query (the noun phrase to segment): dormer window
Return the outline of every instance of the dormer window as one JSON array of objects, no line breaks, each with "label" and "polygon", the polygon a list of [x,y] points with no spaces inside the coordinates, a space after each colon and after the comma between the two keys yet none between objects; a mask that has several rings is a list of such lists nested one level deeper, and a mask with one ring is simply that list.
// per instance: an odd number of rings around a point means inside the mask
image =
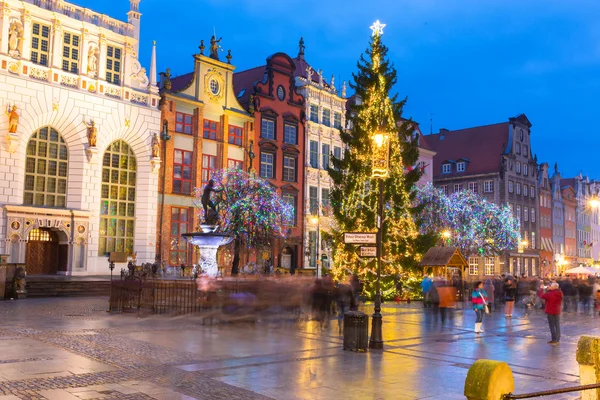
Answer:
[{"label": "dormer window", "polygon": [[449,163],[447,163],[442,165],[442,173],[446,174],[447,173],[451,173],[451,164]]},{"label": "dormer window", "polygon": [[466,163],[464,162],[458,162],[457,165],[457,172],[464,172],[466,168]]}]

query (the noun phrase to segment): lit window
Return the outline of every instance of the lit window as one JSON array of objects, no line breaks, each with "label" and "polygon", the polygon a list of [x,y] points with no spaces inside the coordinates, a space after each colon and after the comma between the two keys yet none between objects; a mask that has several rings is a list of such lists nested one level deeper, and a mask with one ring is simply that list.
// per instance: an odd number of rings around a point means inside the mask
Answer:
[{"label": "lit window", "polygon": [[324,169],[328,169],[330,164],[330,145],[328,144],[322,144],[322,168]]},{"label": "lit window", "polygon": [[529,209],[528,207],[524,207],[523,212],[524,221],[527,222],[529,221]]},{"label": "lit window", "polygon": [[45,66],[48,66],[49,48],[49,41],[50,27],[48,26],[37,23],[33,23],[32,26],[31,49],[31,61],[34,63]]},{"label": "lit window", "polygon": [[135,216],[136,184],[136,174],[137,166],[135,157],[129,146],[123,141],[119,140],[109,145],[103,157],[99,241],[98,254],[103,255],[112,252],[125,252],[129,254],[133,254]]},{"label": "lit window", "polygon": [[80,36],[65,32],[63,39],[63,52],[62,69],[65,71],[77,74],[79,70],[79,52]]},{"label": "lit window", "polygon": [[232,159],[228,159],[228,168],[231,169],[237,169],[242,170],[243,168],[243,162],[239,160]]},{"label": "lit window", "polygon": [[454,184],[454,192],[457,192],[463,190],[463,184]]},{"label": "lit window", "polygon": [[275,140],[275,121],[271,119],[266,118],[262,118],[261,125],[261,132],[260,136],[263,138],[268,139]]},{"label": "lit window", "polygon": [[342,114],[339,112],[335,112],[334,115],[334,122],[333,127],[337,129],[341,128],[342,126]]},{"label": "lit window", "polygon": [[174,149],[173,174],[173,193],[184,194],[190,194],[192,185],[192,152],[188,151]]},{"label": "lit window", "polygon": [[68,167],[68,153],[66,144],[57,131],[49,127],[44,127],[34,133],[27,144],[26,153],[26,161],[24,195],[23,204],[30,205],[56,207],[66,207],[66,202]]},{"label": "lit window", "polygon": [[523,164],[523,172],[524,176],[528,176],[528,166],[527,164]]},{"label": "lit window", "polygon": [[448,164],[443,164],[442,167],[442,173],[450,173],[451,171],[451,164],[447,163]]},{"label": "lit window", "polygon": [[310,160],[309,158],[310,166],[313,168],[319,168],[318,155],[318,142],[316,141],[310,141],[309,150],[309,154]]},{"label": "lit window", "polygon": [[313,104],[311,104],[310,107],[310,121],[313,122],[317,123],[319,122],[318,119],[318,106]]},{"label": "lit window", "polygon": [[192,115],[178,112],[176,114],[176,132],[188,134],[192,134]]},{"label": "lit window", "polygon": [[289,182],[295,182],[296,180],[296,158],[291,156],[284,156],[283,161],[283,180]]},{"label": "lit window", "polygon": [[323,111],[322,124],[328,127],[331,125],[331,110],[326,108],[323,108]]},{"label": "lit window", "polygon": [[441,188],[444,194],[447,195],[449,194],[448,187],[447,185],[442,185]]},{"label": "lit window", "polygon": [[516,185],[516,194],[519,195],[521,194],[521,184],[517,182]]},{"label": "lit window", "polygon": [[192,262],[189,258],[190,252],[190,246],[186,240],[181,235],[188,232],[191,224],[191,212],[186,208],[172,207],[171,212],[171,229],[170,264],[173,265],[188,265]]},{"label": "lit window", "polygon": [[516,173],[520,174],[521,172],[521,164],[518,160],[516,163]]},{"label": "lit window", "polygon": [[208,155],[202,155],[202,183],[206,185],[211,178],[213,174],[216,169],[216,156]]},{"label": "lit window", "polygon": [[242,146],[243,128],[232,125],[229,125],[228,140],[228,144],[233,144],[238,146]]},{"label": "lit window", "polygon": [[472,182],[468,184],[469,190],[473,192],[474,193],[478,193],[478,183],[474,182]]},{"label": "lit window", "polygon": [[485,257],[485,275],[489,275],[487,276],[494,275],[495,273],[495,258],[493,257]]},{"label": "lit window", "polygon": [[457,172],[464,172],[466,167],[466,163],[464,162],[460,162],[458,163],[457,164]]},{"label": "lit window", "polygon": [[533,207],[531,210],[531,222],[536,222],[536,215],[535,210]]},{"label": "lit window", "polygon": [[521,144],[517,142],[516,145],[515,152],[516,154],[520,154],[521,152]]},{"label": "lit window", "polygon": [[479,261],[479,257],[470,257],[468,258],[469,270],[469,275],[478,275]]},{"label": "lit window", "polygon": [[524,196],[528,196],[529,195],[528,190],[528,186],[529,185],[525,184],[523,186],[523,194]]},{"label": "lit window", "polygon": [[264,178],[274,179],[274,153],[261,152],[260,159],[260,176]]},{"label": "lit window", "polygon": [[309,189],[309,211],[311,215],[317,215],[319,210],[318,188],[314,186],[310,186]]},{"label": "lit window", "polygon": [[323,215],[326,216],[329,214],[330,198],[330,189],[328,188],[322,188],[321,191],[321,210]]},{"label": "lit window", "polygon": [[484,184],[484,192],[488,193],[492,193],[494,190],[494,182],[492,181],[485,181]]},{"label": "lit window", "polygon": [[217,134],[217,123],[218,122],[205,119],[203,125],[203,137],[206,139],[216,140]]},{"label": "lit window", "polygon": [[509,181],[508,184],[508,189],[509,193],[513,193],[514,191],[514,183],[513,181]]},{"label": "lit window", "polygon": [[290,144],[297,144],[297,126],[295,125],[290,124],[286,123],[285,125],[284,123],[284,142]]},{"label": "lit window", "polygon": [[297,207],[296,206],[296,196],[291,194],[283,194],[282,197],[283,202],[284,202],[288,204],[292,207],[293,211],[293,213],[291,217],[291,220],[284,221],[284,224],[290,226],[296,226],[296,219],[297,221],[296,211]]},{"label": "lit window", "polygon": [[107,48],[107,52],[106,59],[107,57],[106,66],[106,81],[113,84],[118,85],[120,84],[121,70],[121,57],[122,49],[109,45]]}]

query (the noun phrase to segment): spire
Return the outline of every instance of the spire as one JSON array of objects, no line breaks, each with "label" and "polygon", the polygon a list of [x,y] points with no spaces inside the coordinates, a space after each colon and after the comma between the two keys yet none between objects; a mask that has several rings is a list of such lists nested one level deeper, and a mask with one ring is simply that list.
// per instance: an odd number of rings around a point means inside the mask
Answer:
[{"label": "spire", "polygon": [[139,10],[139,4],[141,0],[130,0],[130,10],[127,14],[128,18],[128,23],[133,26],[133,36],[136,40],[134,47],[136,54],[139,54],[140,27],[140,22],[141,14]]},{"label": "spire", "polygon": [[151,56],[150,69],[150,83],[149,88],[150,92],[158,93],[157,81],[157,77],[156,56],[156,41],[153,41]]},{"label": "spire", "polygon": [[303,60],[304,59],[304,55],[305,47],[303,38],[302,36],[299,42],[299,47],[298,58]]}]

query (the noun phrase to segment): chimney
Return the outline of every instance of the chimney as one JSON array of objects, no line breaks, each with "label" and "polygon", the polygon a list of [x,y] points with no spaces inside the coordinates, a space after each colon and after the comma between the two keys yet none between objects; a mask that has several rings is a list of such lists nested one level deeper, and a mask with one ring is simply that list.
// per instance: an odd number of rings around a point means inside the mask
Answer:
[{"label": "chimney", "polygon": [[445,134],[449,133],[449,130],[445,128],[440,128],[440,133],[439,131],[440,136],[440,140],[443,140],[445,136]]}]

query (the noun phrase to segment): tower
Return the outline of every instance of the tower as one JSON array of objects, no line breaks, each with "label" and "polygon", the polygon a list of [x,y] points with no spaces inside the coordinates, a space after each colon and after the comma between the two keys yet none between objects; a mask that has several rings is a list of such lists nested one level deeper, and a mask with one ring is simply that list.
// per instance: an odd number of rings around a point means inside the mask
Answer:
[{"label": "tower", "polygon": [[135,49],[136,54],[139,54],[140,25],[140,20],[141,14],[139,11],[139,4],[141,0],[130,0],[130,11],[127,13],[128,17],[128,21],[133,27],[133,36],[136,40]]}]

